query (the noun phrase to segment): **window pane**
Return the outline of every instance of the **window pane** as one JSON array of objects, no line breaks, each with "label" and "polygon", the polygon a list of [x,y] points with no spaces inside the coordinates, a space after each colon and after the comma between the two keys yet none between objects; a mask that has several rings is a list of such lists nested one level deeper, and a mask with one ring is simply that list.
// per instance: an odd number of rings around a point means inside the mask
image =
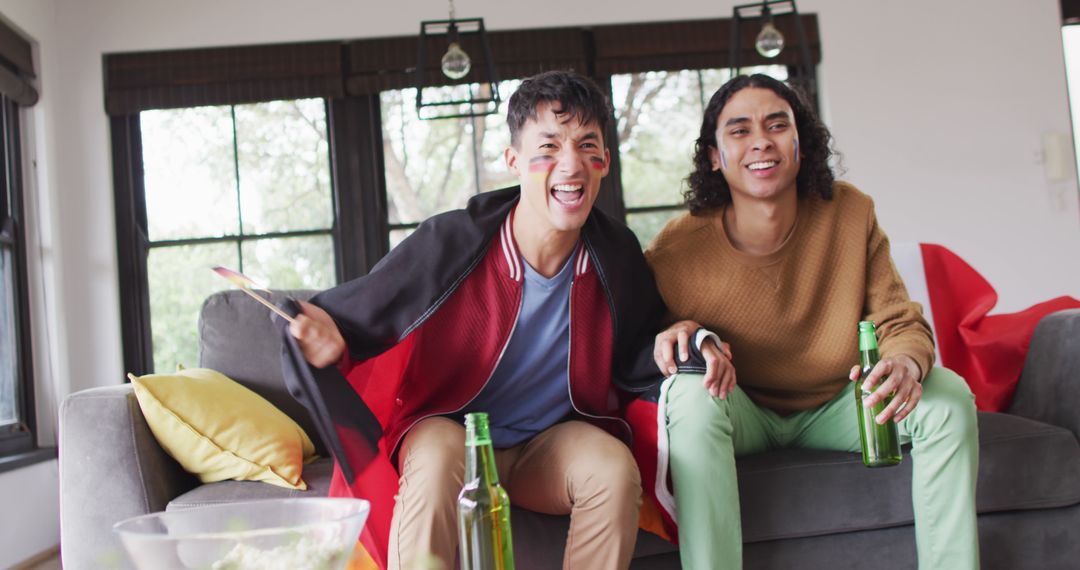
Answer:
[{"label": "window pane", "polygon": [[140,113],[144,176],[149,237],[151,241],[235,234],[239,231],[231,112],[229,106],[150,111]]},{"label": "window pane", "polygon": [[321,98],[235,106],[240,186],[240,200],[244,234],[250,234],[331,228],[333,217],[325,104]]},{"label": "window pane", "polygon": [[683,214],[687,210],[681,209],[677,209],[651,212],[637,213],[631,213],[627,215],[627,224],[636,235],[643,249],[647,248],[655,237],[667,222]]},{"label": "window pane", "polygon": [[242,246],[245,273],[274,289],[326,289],[336,284],[332,238],[329,234],[328,235],[264,239],[253,241],[245,241]]},{"label": "window pane", "polygon": [[680,203],[683,180],[689,173],[693,148],[702,115],[702,93],[697,71],[651,72],[612,76],[612,85],[619,139],[621,174],[625,203],[629,208]]},{"label": "window pane", "polygon": [[17,409],[19,366],[19,360],[15,311],[16,307],[14,291],[15,277],[13,250],[9,247],[0,245],[0,426],[8,425],[19,421]]},{"label": "window pane", "polygon": [[480,191],[488,191],[518,185],[518,178],[510,172],[506,165],[504,155],[506,148],[510,146],[510,135],[506,119],[507,101],[512,93],[516,91],[521,82],[520,80],[509,80],[499,83],[500,94],[504,99],[499,112],[494,114],[483,117],[482,122],[478,121],[478,125],[482,125],[483,132],[479,134],[478,139],[480,143],[482,158],[482,162],[480,170]]},{"label": "window pane", "polygon": [[[498,113],[481,117],[420,120],[416,113],[416,89],[385,91],[380,95],[384,148],[385,177],[387,186],[389,220],[391,224],[420,222],[435,214],[464,206],[469,198],[479,192],[516,185],[517,179],[506,168],[502,154],[509,143],[504,103]],[[455,95],[455,88],[425,88],[425,100],[442,100]],[[504,98],[516,89],[520,81],[512,80],[499,83],[500,93]]]},{"label": "window pane", "polygon": [[198,364],[197,319],[202,303],[211,293],[232,287],[227,282],[210,270],[215,264],[235,268],[239,266],[238,249],[235,243],[215,244],[151,248],[147,265],[150,294],[151,322],[155,370],[160,373],[172,372],[178,363],[193,368]]},{"label": "window pane", "polygon": [[422,121],[417,118],[415,107],[415,89],[406,89],[381,93],[385,169],[390,223],[408,223],[422,221],[434,214],[463,206],[469,197],[476,193],[474,164],[472,148],[473,127],[471,119],[461,118]]},{"label": "window pane", "polygon": [[[331,230],[334,222],[325,103],[321,98],[245,105],[147,112],[142,114],[148,219],[151,241],[246,234],[281,233],[310,230]],[[237,240],[214,244],[153,247],[147,260],[155,369],[169,372],[179,363],[195,365],[198,361],[196,327],[200,305],[210,293],[230,286],[207,270],[214,265],[226,265],[265,279],[270,286],[328,288],[336,281],[333,237],[329,234],[320,236],[288,237],[246,242],[242,249]]]}]

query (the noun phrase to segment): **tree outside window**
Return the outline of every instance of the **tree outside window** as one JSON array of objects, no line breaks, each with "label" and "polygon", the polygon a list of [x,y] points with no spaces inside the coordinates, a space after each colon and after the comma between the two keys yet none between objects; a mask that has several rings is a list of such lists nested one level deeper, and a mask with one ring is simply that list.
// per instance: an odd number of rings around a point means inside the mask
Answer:
[{"label": "tree outside window", "polygon": [[0,455],[28,450],[34,446],[29,430],[33,427],[32,404],[32,376],[30,362],[29,304],[27,290],[25,227],[20,170],[19,107],[5,95],[0,95],[0,156],[3,160],[3,167],[0,171]]},{"label": "tree outside window", "polygon": [[[473,117],[419,120],[415,109],[416,89],[384,91],[380,95],[383,128],[382,135],[391,247],[397,246],[420,222],[435,214],[464,207],[470,197],[480,192],[516,185],[518,180],[505,166],[503,151],[510,144],[504,104],[497,113],[480,117]],[[448,97],[454,87],[425,88],[425,98],[433,90],[435,99]],[[513,93],[520,81],[510,80],[499,83],[500,93]]]},{"label": "tree outside window", "polygon": [[[612,76],[611,81],[617,126],[623,195],[627,213],[626,222],[637,236],[642,247],[646,247],[667,222],[684,212],[682,195],[686,188],[685,179],[690,172],[695,140],[698,136],[705,107],[712,94],[732,76],[729,69],[706,69],[702,70],[656,71]],[[787,80],[787,69],[781,65],[743,69],[743,73],[765,73],[782,80]]]},{"label": "tree outside window", "polygon": [[15,268],[14,241],[0,238],[0,429],[17,424],[19,420],[18,399],[20,361],[18,341],[16,313],[17,308],[15,290],[17,273]]},{"label": "tree outside window", "polygon": [[[208,269],[217,264],[238,269],[276,289],[301,288],[323,289],[335,285],[334,190],[331,185],[326,105],[322,98],[253,104],[145,111],[140,114],[148,245],[147,267],[154,365],[160,372],[197,362],[197,315],[205,297],[229,286]],[[476,193],[516,185],[518,179],[506,168],[502,152],[509,144],[505,110],[484,117],[420,120],[415,111],[415,89],[384,91],[379,96],[386,203],[391,248],[408,236],[423,219],[462,206]],[[683,212],[682,193],[703,111],[708,98],[730,75],[727,70],[687,70],[616,75],[610,78],[617,134],[611,150],[619,155],[626,220],[644,248],[667,221]],[[786,67],[744,69],[786,79]],[[520,80],[500,82],[500,93],[513,94]],[[452,95],[453,87],[439,88]]]},{"label": "tree outside window", "polygon": [[330,174],[325,104],[321,98],[242,105],[147,111],[140,114],[149,251],[147,266],[155,370],[170,371],[180,364],[191,366],[198,362],[196,321],[201,304],[209,294],[230,287],[209,269],[221,264],[245,273],[276,289],[302,288],[325,289],[336,283],[333,238],[334,213]]}]

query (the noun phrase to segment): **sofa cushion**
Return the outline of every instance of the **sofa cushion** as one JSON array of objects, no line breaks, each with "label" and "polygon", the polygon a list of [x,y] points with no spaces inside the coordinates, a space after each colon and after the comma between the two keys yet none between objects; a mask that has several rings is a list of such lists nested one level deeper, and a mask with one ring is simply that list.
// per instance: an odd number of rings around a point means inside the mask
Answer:
[{"label": "sofa cushion", "polygon": [[186,470],[196,475],[204,483],[232,479],[261,481],[281,486],[306,488],[301,476],[303,462],[315,455],[314,444],[294,421],[257,394],[212,369],[185,369],[174,374],[129,375],[143,415],[161,446]]},{"label": "sofa cushion", "polygon": [[[739,458],[738,466],[744,542],[750,542],[821,535],[911,524],[914,520],[910,498],[912,461],[906,448],[903,464],[894,468],[867,470],[857,454],[799,449],[786,449]],[[1004,414],[979,412],[980,464],[976,501],[978,513],[1058,507],[1080,503],[1080,445],[1071,432],[1055,426]]]},{"label": "sofa cushion", "polygon": [[[740,458],[738,462],[744,541],[753,542],[906,525],[913,523],[910,499],[911,457],[895,468],[868,470],[856,454],[815,450],[785,449]],[[1068,430],[1005,414],[979,412],[980,444],[980,468],[977,493],[977,510],[981,513],[1055,507],[1080,504],[1080,445]],[[324,496],[328,491],[333,462],[329,459],[320,459],[304,467],[303,475],[310,488],[306,492],[244,482],[226,481],[201,486],[172,500],[167,508],[172,509],[225,502],[295,496]],[[567,518],[514,511],[514,526],[520,533],[540,537],[565,537],[568,527]],[[641,532],[637,552],[642,555],[672,551],[675,547],[651,534]],[[546,544],[546,540],[530,540],[529,543]]]},{"label": "sofa cushion", "polygon": [[[308,485],[307,492],[251,482],[225,481],[202,485],[173,499],[167,506],[167,510],[172,511],[210,505],[243,501],[295,497],[312,497],[325,496],[328,492],[333,471],[333,460],[323,457],[305,466],[303,476]],[[564,546],[569,527],[569,517],[546,515],[515,508],[512,513],[512,527],[514,531],[515,558],[519,560],[530,560],[529,564],[519,564],[519,568],[556,568],[561,566]],[[648,532],[640,531],[634,554],[634,558],[678,551],[676,546]]]},{"label": "sofa cushion", "polygon": [[[219,371],[262,396],[297,422],[312,438],[320,455],[328,455],[325,447],[318,437],[318,432],[306,408],[290,395],[284,384],[281,369],[281,337],[272,312],[240,290],[229,290],[212,294],[203,304],[199,318],[199,365]],[[261,292],[277,305],[287,297],[306,300],[315,294],[313,290]]]},{"label": "sofa cushion", "polygon": [[[569,530],[570,516],[548,515],[523,509],[513,509],[511,517],[516,567],[522,569],[527,568],[546,569],[562,567],[565,545]],[[678,552],[677,546],[662,538],[644,530],[638,530],[633,557],[638,559],[661,554]],[[668,564],[666,568],[678,568],[676,557],[674,565]]]},{"label": "sofa cushion", "polygon": [[[807,537],[909,525],[914,521],[910,502],[911,464],[910,456],[897,468],[868,470],[856,454],[799,449],[786,449],[740,458],[738,462],[744,541],[750,543],[787,538]],[[977,496],[978,513],[1017,511],[1080,504],[1080,445],[1069,431],[1016,416],[979,412],[981,457]],[[302,492],[245,482],[226,481],[202,486],[172,500],[169,510],[223,502],[293,496],[313,496],[326,494],[332,472],[332,460],[321,459],[305,467],[304,476],[311,490]],[[527,568],[548,568],[561,566],[562,553],[569,526],[569,517],[539,514],[515,508],[512,517],[517,559],[531,561]],[[640,530],[634,558],[653,556],[677,551],[675,546],[645,531]]]},{"label": "sofa cushion", "polygon": [[307,490],[293,489],[244,481],[223,481],[202,485],[176,497],[168,503],[166,510],[170,511],[217,504],[266,499],[301,497],[324,497],[328,495],[334,464],[331,458],[319,458],[304,466],[302,475],[307,485]]}]

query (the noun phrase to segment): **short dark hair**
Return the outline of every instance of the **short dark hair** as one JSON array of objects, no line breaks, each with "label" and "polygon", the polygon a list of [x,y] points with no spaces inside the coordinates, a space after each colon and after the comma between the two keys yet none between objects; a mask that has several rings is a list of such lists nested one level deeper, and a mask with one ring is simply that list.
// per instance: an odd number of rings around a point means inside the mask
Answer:
[{"label": "short dark hair", "polygon": [[835,175],[829,163],[831,157],[838,154],[831,146],[832,139],[831,134],[799,92],[782,82],[764,74],[756,74],[749,76],[742,75],[732,78],[717,90],[707,105],[699,136],[696,141],[692,173],[687,177],[688,188],[683,195],[692,214],[699,215],[732,202],[730,188],[722,172],[714,171],[709,154],[710,147],[719,148],[716,133],[719,116],[727,103],[734,94],[745,88],[764,88],[772,91],[789,103],[795,116],[794,121],[799,139],[801,155],[800,166],[796,181],[798,196],[817,195],[825,199],[831,199]]},{"label": "short dark hair", "polygon": [[613,114],[612,108],[607,97],[597,84],[590,78],[572,71],[555,70],[544,72],[524,80],[509,100],[507,118],[511,136],[511,144],[517,147],[521,130],[527,121],[537,119],[537,106],[541,103],[557,103],[554,109],[556,115],[568,115],[568,118],[575,118],[582,124],[596,123],[605,139],[610,119]]}]

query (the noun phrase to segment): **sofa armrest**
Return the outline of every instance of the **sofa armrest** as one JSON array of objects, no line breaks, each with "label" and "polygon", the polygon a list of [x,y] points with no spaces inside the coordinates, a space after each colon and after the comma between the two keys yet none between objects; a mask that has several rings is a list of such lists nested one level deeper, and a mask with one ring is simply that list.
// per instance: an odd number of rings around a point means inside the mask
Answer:
[{"label": "sofa armrest", "polygon": [[59,452],[62,557],[64,567],[76,570],[83,568],[120,568],[128,566],[119,540],[112,531],[113,524],[129,517],[163,510],[170,500],[195,486],[198,481],[164,452],[147,425],[130,384],[85,390],[72,394],[64,400],[60,411]]},{"label": "sofa armrest", "polygon": [[1043,318],[1038,324],[1032,337],[1023,369],[1008,413],[1063,427],[1071,431],[1080,439],[1080,308],[1055,312]]}]

